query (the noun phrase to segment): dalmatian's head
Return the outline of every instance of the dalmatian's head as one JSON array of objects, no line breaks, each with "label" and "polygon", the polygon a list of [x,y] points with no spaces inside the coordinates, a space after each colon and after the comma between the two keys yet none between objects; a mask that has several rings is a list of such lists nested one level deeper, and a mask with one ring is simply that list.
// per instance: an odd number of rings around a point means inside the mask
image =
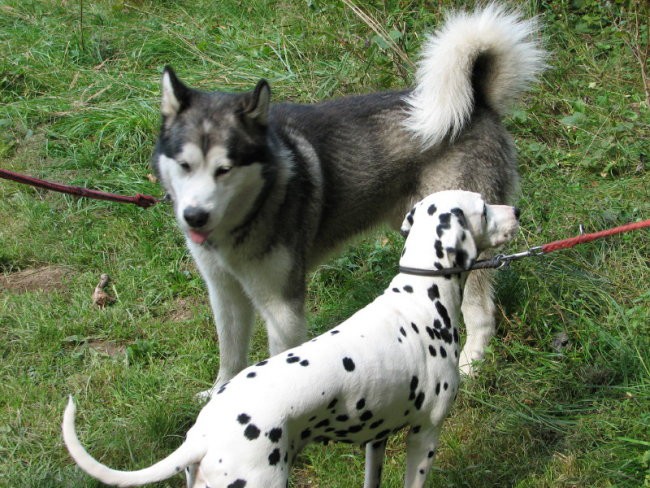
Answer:
[{"label": "dalmatian's head", "polygon": [[416,204],[406,216],[401,227],[402,234],[407,238],[400,263],[403,266],[431,269],[440,269],[450,267],[461,267],[468,270],[483,250],[499,246],[513,238],[519,227],[519,210],[511,206],[486,204],[480,194],[459,190],[434,193]]}]

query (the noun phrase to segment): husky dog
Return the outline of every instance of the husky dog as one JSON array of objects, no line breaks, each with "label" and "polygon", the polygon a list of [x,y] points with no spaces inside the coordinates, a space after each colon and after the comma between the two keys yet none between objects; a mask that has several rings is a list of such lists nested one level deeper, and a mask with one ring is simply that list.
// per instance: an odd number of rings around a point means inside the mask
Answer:
[{"label": "husky dog", "polygon": [[[478,192],[493,203],[507,203],[515,197],[518,181],[515,148],[499,117],[544,68],[544,53],[534,38],[535,22],[492,4],[474,13],[457,13],[448,17],[442,28],[425,42],[413,89],[352,96],[315,104],[270,103],[270,85],[263,79],[248,93],[203,92],[186,86],[168,66],[162,75],[162,126],[153,158],[154,169],[173,202],[175,215],[207,287],[216,323],[221,353],[216,388],[246,367],[249,341],[256,309],[267,325],[270,354],[274,355],[303,342],[306,337],[304,305],[307,272],[351,238],[385,221],[398,229],[405,211],[427,194],[446,189],[461,189]],[[472,361],[480,359],[495,328],[491,278],[484,273],[472,273],[467,283],[462,309],[468,337],[460,359],[462,373],[472,373]]]}]

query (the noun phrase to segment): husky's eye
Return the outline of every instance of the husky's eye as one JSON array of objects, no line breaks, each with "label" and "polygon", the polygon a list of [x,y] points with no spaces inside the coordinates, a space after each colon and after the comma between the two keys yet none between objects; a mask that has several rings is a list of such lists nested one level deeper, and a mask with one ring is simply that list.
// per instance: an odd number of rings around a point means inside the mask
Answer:
[{"label": "husky's eye", "polygon": [[189,164],[187,162],[183,161],[178,161],[179,166],[186,172],[189,172],[191,168]]},{"label": "husky's eye", "polygon": [[221,166],[217,168],[214,173],[214,177],[217,178],[220,176],[227,174],[233,168],[230,166]]}]

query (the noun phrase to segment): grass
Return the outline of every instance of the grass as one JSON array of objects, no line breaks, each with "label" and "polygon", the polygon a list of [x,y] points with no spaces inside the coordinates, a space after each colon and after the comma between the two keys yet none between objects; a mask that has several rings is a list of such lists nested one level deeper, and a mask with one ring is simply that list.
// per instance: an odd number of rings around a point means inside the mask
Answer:
[{"label": "grass", "polygon": [[[179,443],[199,410],[192,395],[210,385],[218,367],[217,345],[205,291],[165,204],[147,210],[63,196],[1,181],[0,204],[0,487],[80,487],[99,486],[74,467],[63,447],[58,426],[68,393],[74,394],[80,406],[79,425],[82,440],[101,461],[125,469],[145,466],[165,456]],[[324,1],[178,2],[108,0],[93,2],[74,2],[0,0],[0,167],[71,184],[127,194],[161,192],[148,178],[148,163],[158,125],[159,78],[162,67],[170,63],[189,84],[211,89],[248,90],[261,76],[271,80],[275,98],[308,102],[332,96],[401,87],[412,81],[412,65],[425,33],[439,23],[442,11],[470,2],[387,1],[368,4]],[[439,455],[427,487],[650,487],[650,248],[647,230],[516,263],[498,275],[499,325],[478,378],[466,382],[444,430]],[[588,232],[650,217],[648,70],[648,6],[643,2],[586,0],[530,2],[521,8],[540,17],[553,68],[506,120],[521,153],[523,229],[512,250],[575,235],[581,223]],[[402,241],[397,235],[379,231],[319,269],[311,276],[308,306],[311,335],[326,330],[380,293],[393,272]],[[363,459],[358,447],[310,446],[298,460],[291,486],[349,487],[363,484]],[[403,436],[390,440],[384,485],[398,487],[404,470]],[[91,295],[101,273],[109,273],[115,304],[102,310],[91,305]],[[265,332],[258,326],[251,355],[256,359],[265,356]],[[184,487],[179,477],[158,486]],[[555,347],[560,333],[567,344]]]}]

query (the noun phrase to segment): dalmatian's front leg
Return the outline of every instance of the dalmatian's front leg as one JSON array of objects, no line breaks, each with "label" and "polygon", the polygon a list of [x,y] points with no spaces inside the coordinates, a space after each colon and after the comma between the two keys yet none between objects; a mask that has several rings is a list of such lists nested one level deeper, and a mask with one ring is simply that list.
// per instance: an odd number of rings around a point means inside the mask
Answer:
[{"label": "dalmatian's front leg", "polygon": [[438,444],[440,432],[440,426],[423,427],[417,433],[413,428],[409,433],[407,439],[407,466],[404,486],[407,488],[423,488],[434,459],[436,448]]},{"label": "dalmatian's front leg", "polygon": [[381,479],[387,439],[374,442],[368,442],[366,445],[365,469],[364,484],[364,488],[379,488],[381,484]]}]

